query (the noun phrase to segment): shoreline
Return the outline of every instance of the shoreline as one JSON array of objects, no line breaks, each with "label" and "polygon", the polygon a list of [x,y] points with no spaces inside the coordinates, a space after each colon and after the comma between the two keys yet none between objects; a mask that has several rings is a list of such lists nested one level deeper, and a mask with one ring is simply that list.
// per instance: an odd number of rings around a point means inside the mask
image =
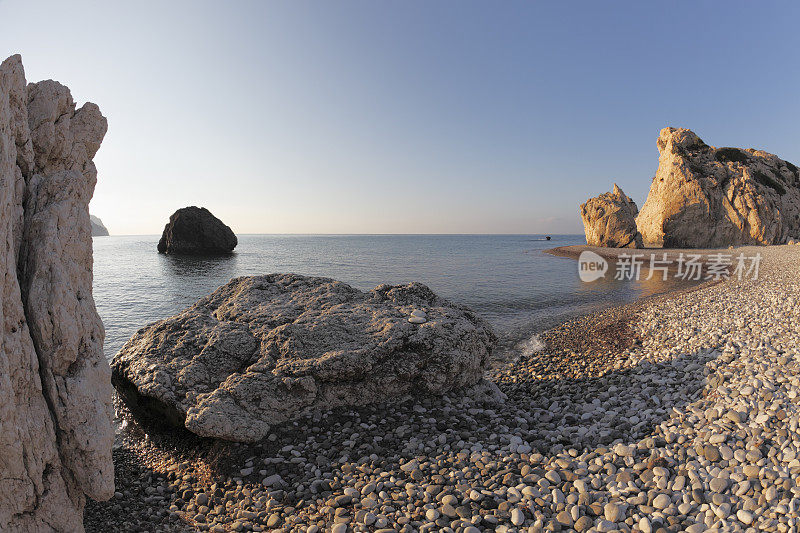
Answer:
[{"label": "shoreline", "polygon": [[[784,524],[774,507],[753,513],[769,484],[780,484],[780,495],[800,495],[800,488],[784,482],[800,472],[798,459],[774,464],[782,455],[763,439],[781,437],[770,423],[759,422],[759,404],[750,405],[746,420],[760,425],[757,432],[728,410],[738,409],[744,395],[728,397],[756,374],[762,385],[773,378],[762,367],[780,361],[780,351],[758,352],[758,344],[748,340],[788,311],[775,309],[777,295],[789,293],[798,281],[794,266],[800,257],[800,249],[785,246],[764,248],[769,280],[711,282],[648,297],[573,319],[542,333],[545,349],[511,362],[490,375],[509,399],[502,405],[480,405],[452,394],[437,398],[408,399],[370,408],[335,410],[277,427],[272,437],[254,445],[210,442],[176,430],[159,431],[132,421],[114,455],[122,485],[128,485],[127,496],[87,504],[87,531],[101,531],[115,520],[128,520],[132,530],[183,531],[328,531],[426,531],[444,528],[472,533],[482,530],[529,531],[572,529],[580,531],[642,530],[699,531],[742,518],[738,526]],[[770,459],[771,469],[742,470],[754,454]],[[769,338],[796,352],[800,342],[794,332],[792,339]],[[800,376],[796,361],[784,361],[782,369]],[[772,405],[786,395],[772,392]]]}]

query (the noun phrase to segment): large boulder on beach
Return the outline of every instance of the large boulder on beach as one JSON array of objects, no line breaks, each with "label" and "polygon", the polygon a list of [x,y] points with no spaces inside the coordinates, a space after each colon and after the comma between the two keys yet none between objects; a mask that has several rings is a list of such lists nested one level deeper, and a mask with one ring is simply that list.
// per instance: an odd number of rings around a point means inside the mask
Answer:
[{"label": "large boulder on beach", "polygon": [[102,350],[104,331],[92,297],[92,246],[88,204],[94,192],[97,172],[92,160],[105,134],[108,124],[95,104],[87,103],[77,110],[68,88],[52,80],[26,85],[20,56],[12,56],[0,64],[0,238],[4,244],[1,255],[0,333],[0,531],[83,532],[83,509],[86,498],[109,499],[114,493],[114,472],[111,454],[113,439],[110,370]]},{"label": "large boulder on beach", "polygon": [[238,243],[237,237],[232,230],[206,208],[192,206],[179,209],[172,215],[164,229],[162,236],[157,246],[158,252],[170,254],[205,255],[211,255],[230,254]]},{"label": "large boulder on beach", "polygon": [[201,436],[238,441],[256,441],[270,434],[270,426],[318,410],[341,406],[358,406],[386,401],[408,394],[438,394],[480,382],[496,340],[490,326],[468,309],[441,298],[419,282],[401,286],[381,285],[366,293],[332,279],[291,274],[273,274],[232,280],[178,315],[140,329],[112,360],[113,383],[131,407],[145,408]]},{"label": "large boulder on beach", "polygon": [[781,244],[800,235],[800,172],[796,166],[772,154],[759,150],[709,146],[690,130],[670,127],[662,130],[658,139],[659,165],[646,201],[637,218],[637,225],[646,245],[670,247],[710,248],[754,244]]},{"label": "large boulder on beach", "polygon": [[621,248],[642,248],[642,239],[636,227],[637,206],[615,183],[613,190],[590,199],[580,206],[587,244],[593,246]]}]

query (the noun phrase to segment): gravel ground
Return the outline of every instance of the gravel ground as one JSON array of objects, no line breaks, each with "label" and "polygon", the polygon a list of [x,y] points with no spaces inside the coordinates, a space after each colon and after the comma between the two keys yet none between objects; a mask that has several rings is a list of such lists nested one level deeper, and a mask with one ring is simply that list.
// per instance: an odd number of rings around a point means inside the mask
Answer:
[{"label": "gravel ground", "polygon": [[800,313],[798,305],[800,246],[736,249],[764,256],[759,281],[730,281],[602,312],[561,326],[542,335],[547,348],[494,371],[491,377],[509,397],[502,405],[481,405],[454,394],[439,398],[410,398],[371,408],[332,411],[287,424],[256,446],[205,441],[182,431],[166,431],[156,421],[125,416],[127,426],[114,453],[119,494],[109,502],[90,502],[86,514],[86,531],[383,531],[644,531],[796,531],[800,504],[800,487],[794,483],[800,473]]}]

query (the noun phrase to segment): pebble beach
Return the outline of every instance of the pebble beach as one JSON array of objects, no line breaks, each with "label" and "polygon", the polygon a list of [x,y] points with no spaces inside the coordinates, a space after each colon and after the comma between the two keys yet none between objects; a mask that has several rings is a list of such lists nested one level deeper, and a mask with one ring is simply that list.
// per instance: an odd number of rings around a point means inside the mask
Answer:
[{"label": "pebble beach", "polygon": [[346,533],[352,531],[454,532],[621,531],[795,531],[800,507],[800,410],[800,314],[796,300],[800,284],[800,245],[736,249],[762,256],[758,280],[727,280],[644,300],[570,321],[542,334],[544,349],[493,368],[489,377],[508,398],[502,403],[484,404],[455,393],[440,397],[404,398],[391,404],[323,412],[277,427],[268,438],[256,444],[237,444],[201,439],[117,408],[124,427],[114,448],[117,494],[108,502],[86,502],[85,527],[89,532],[285,531]]}]

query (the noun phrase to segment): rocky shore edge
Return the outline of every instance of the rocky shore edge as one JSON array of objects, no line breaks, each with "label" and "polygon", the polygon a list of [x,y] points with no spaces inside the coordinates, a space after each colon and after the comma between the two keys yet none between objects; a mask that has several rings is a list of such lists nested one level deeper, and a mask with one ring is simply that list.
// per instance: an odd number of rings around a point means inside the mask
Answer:
[{"label": "rocky shore edge", "polygon": [[796,308],[798,247],[749,248],[765,255],[759,280],[732,280],[652,298],[571,321],[542,334],[547,348],[496,370],[489,376],[509,398],[503,405],[484,405],[456,395],[401,400],[392,404],[336,410],[288,423],[268,438],[256,444],[231,444],[194,437],[187,432],[163,431],[158,421],[137,419],[117,405],[126,427],[114,450],[118,492],[110,502],[90,502],[86,511],[86,531],[227,531],[462,531],[620,531],[793,530],[800,502],[800,488],[794,482],[800,472],[800,417],[794,400],[800,395],[800,314]]}]

